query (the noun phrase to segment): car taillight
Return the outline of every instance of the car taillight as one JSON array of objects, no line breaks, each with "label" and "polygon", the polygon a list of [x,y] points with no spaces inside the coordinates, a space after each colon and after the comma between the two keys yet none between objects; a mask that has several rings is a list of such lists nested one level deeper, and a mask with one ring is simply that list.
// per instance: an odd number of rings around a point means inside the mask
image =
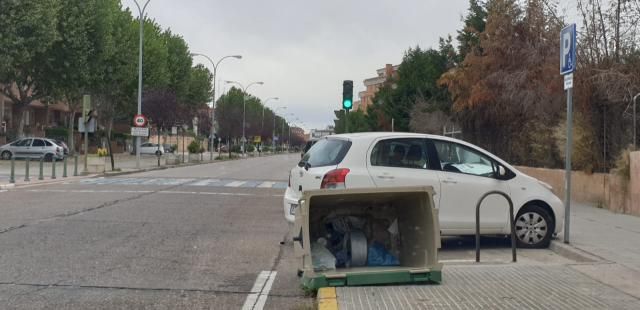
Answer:
[{"label": "car taillight", "polygon": [[59,154],[61,151],[61,150],[58,146],[56,149]]},{"label": "car taillight", "polygon": [[330,171],[325,174],[321,183],[321,189],[328,189],[345,188],[345,181],[346,177],[350,170],[346,168],[342,168],[336,169]]}]

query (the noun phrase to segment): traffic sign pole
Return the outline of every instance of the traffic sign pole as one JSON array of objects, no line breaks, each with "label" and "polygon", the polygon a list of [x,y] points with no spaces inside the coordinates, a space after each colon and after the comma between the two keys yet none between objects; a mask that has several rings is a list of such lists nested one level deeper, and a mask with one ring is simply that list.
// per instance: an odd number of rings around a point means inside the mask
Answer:
[{"label": "traffic sign pole", "polygon": [[573,93],[573,73],[576,68],[576,24],[571,24],[561,30],[560,37],[560,72],[564,77],[564,88],[567,92],[567,133],[565,157],[565,208],[564,231],[564,243],[570,243],[570,224],[571,192],[572,166],[572,153],[573,109],[572,97]]}]

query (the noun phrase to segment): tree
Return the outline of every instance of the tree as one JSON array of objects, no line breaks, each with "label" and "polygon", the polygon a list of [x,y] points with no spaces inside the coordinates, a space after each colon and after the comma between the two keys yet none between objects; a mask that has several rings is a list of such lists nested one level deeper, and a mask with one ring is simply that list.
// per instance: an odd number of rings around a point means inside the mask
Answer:
[{"label": "tree", "polygon": [[[343,133],[364,132],[371,131],[371,128],[368,123],[364,112],[358,110],[347,113],[343,110],[335,110],[334,113],[336,117],[334,121],[336,134]],[[344,127],[348,124],[348,128]]]},{"label": "tree", "polygon": [[48,96],[48,83],[58,77],[49,75],[46,68],[50,68],[51,57],[49,49],[61,39],[58,30],[58,14],[61,8],[61,0],[38,0],[30,1],[28,5],[19,0],[3,0],[0,9],[0,91],[18,107],[19,122],[17,136],[24,136],[24,112],[26,107],[34,101]]},{"label": "tree", "polygon": [[460,61],[464,60],[467,54],[471,52],[475,54],[481,54],[482,52],[480,45],[480,35],[485,29],[487,14],[487,12],[483,4],[478,0],[469,0],[469,9],[467,14],[463,20],[464,21],[464,25],[463,29],[457,31],[458,50],[459,60]]}]

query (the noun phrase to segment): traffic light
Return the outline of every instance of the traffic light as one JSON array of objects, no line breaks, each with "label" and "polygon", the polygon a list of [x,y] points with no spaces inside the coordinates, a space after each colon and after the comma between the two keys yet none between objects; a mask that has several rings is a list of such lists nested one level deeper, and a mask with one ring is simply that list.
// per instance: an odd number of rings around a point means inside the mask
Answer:
[{"label": "traffic light", "polygon": [[342,100],[343,109],[348,110],[352,109],[353,105],[353,81],[349,80],[344,80],[343,83],[343,102]]}]

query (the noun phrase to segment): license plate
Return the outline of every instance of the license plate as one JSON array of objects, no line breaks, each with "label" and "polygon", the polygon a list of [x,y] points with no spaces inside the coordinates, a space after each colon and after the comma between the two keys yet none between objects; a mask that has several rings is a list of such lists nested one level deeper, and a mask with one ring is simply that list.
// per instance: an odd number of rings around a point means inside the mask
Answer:
[{"label": "license plate", "polygon": [[290,213],[291,215],[295,215],[295,211],[298,207],[300,205],[296,204],[291,204],[290,207]]}]

